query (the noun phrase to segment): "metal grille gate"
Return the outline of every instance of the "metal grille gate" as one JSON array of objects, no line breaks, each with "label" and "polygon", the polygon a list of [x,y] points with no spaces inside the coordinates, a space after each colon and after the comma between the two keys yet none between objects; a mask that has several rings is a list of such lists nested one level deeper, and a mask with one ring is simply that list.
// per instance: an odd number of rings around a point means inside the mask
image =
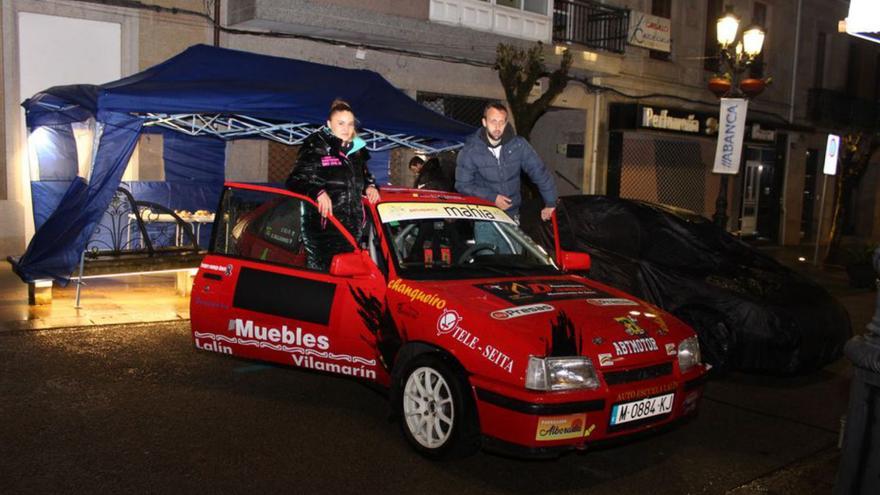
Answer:
[{"label": "metal grille gate", "polygon": [[714,155],[713,143],[709,140],[697,139],[678,139],[667,136],[648,133],[624,133],[621,165],[620,192],[621,197],[665,204],[687,209],[709,217],[714,209],[714,196],[707,188],[715,182],[710,180],[712,159]]},{"label": "metal grille gate", "polygon": [[461,122],[477,127],[482,125],[482,117],[483,111],[486,105],[490,100],[483,98],[456,96],[444,94],[424,92],[417,92],[417,101],[428,108],[434,111]]},{"label": "metal grille gate", "polygon": [[284,183],[291,171],[298,155],[299,145],[287,145],[269,140],[268,145],[268,167],[267,180],[271,183]]}]

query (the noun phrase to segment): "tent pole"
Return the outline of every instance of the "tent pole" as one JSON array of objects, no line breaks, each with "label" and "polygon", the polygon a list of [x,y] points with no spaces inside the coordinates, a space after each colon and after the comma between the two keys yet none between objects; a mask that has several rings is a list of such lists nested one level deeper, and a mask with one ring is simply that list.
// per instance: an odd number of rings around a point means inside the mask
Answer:
[{"label": "tent pole", "polygon": [[85,249],[81,254],[80,264],[79,265],[79,271],[77,280],[76,285],[77,285],[76,290],[75,304],[74,309],[81,309],[80,301],[81,287],[84,283],[83,281],[84,261]]}]

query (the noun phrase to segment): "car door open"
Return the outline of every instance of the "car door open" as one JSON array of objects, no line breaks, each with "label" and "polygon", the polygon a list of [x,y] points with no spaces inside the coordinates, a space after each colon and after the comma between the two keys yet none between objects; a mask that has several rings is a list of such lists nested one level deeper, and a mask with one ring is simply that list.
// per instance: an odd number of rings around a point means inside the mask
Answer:
[{"label": "car door open", "polygon": [[[332,217],[321,223],[321,236],[333,236],[340,241],[332,244],[340,248],[328,266],[317,266],[309,256],[307,227],[302,220],[317,211],[316,204],[306,197],[273,189],[247,185],[228,185],[224,192],[214,229],[214,237],[209,254],[204,259],[195,283],[191,303],[191,315],[195,345],[201,349],[373,380],[387,379],[377,355],[376,330],[373,323],[385,309],[384,294],[384,278],[366,251],[359,249],[350,234]],[[368,307],[368,316],[361,316],[360,306]]]}]

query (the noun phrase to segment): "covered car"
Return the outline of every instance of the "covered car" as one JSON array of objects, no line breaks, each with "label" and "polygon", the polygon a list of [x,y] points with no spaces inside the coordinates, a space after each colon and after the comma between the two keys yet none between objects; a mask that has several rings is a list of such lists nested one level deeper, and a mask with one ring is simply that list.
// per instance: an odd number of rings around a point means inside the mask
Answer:
[{"label": "covered car", "polygon": [[552,226],[530,229],[551,249],[589,253],[593,261],[589,277],[651,302],[690,324],[698,332],[704,359],[718,368],[777,374],[803,373],[817,369],[841,356],[844,343],[852,335],[848,312],[825,289],[806,277],[788,268],[695,213],[671,207],[620,198],[594,195],[561,197]]}]

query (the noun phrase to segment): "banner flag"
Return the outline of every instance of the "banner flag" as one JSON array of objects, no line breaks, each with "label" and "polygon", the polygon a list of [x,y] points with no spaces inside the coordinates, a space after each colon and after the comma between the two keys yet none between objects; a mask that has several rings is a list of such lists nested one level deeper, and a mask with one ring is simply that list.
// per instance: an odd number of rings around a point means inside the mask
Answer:
[{"label": "banner flag", "polygon": [[736,174],[739,170],[743,141],[745,133],[745,127],[748,101],[744,99],[736,98],[721,98],[718,137],[713,172],[725,174]]}]

